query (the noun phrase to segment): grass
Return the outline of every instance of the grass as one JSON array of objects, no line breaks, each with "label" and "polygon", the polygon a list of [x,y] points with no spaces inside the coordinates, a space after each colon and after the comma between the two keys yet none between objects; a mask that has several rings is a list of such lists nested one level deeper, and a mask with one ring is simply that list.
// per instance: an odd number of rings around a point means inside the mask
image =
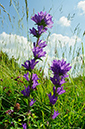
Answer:
[{"label": "grass", "polygon": [[[48,106],[49,100],[47,94],[48,93],[52,90],[53,86],[53,85],[50,80],[46,77],[44,77],[43,69],[34,69],[34,71],[38,76],[40,85],[38,85],[36,91],[34,91],[32,95],[36,100],[36,101],[30,110],[32,112],[28,112],[27,106],[28,104],[28,100],[21,94],[21,90],[25,89],[24,88],[24,85],[28,85],[26,81],[23,77],[24,73],[26,73],[27,72],[22,69],[24,68],[20,68],[13,57],[10,60],[7,54],[1,51],[0,54],[0,129],[22,129],[22,123],[25,123],[27,120],[29,124],[29,129],[84,129],[85,127],[85,78],[84,73],[82,77],[80,75],[75,78],[69,77],[66,84],[64,84],[64,88],[66,91],[65,93],[59,96],[59,98],[53,108],[57,111],[58,110],[60,114],[56,117],[56,119],[50,121],[49,116],[50,118],[50,107]],[[25,13],[24,15],[25,10],[21,10],[20,6],[19,8],[18,0],[17,1],[13,0],[14,1],[10,0],[10,6],[13,5],[18,17],[18,21],[17,26],[15,22],[15,17],[12,18],[3,5],[0,4],[0,6],[7,15],[12,26],[12,30],[14,33],[14,28],[15,26],[19,34],[23,35],[24,31],[28,32],[27,33],[27,38],[29,42],[30,38],[29,40],[28,29],[28,11],[27,0],[25,0],[26,12],[27,28],[25,28],[23,20],[25,15]],[[83,56],[82,57],[82,65],[84,68],[84,46],[82,42],[80,48],[77,48],[77,40],[76,38],[75,45],[73,50],[73,52],[71,47],[70,47],[68,56],[70,57],[70,56],[72,52],[72,59],[73,59],[75,58],[74,54],[77,57],[81,56],[80,55],[80,49]],[[64,50],[61,42],[60,41],[62,53],[62,57],[65,58],[65,53],[67,57],[66,48],[66,46]],[[55,45],[55,57],[59,57],[58,49]],[[2,29],[4,24],[3,23],[7,20],[2,19]],[[22,11],[22,15],[20,18],[19,9]],[[73,68],[73,69],[73,73],[79,68]],[[10,111],[14,110],[14,112],[10,113],[9,109]],[[12,21],[14,22],[12,24],[11,20]],[[48,38],[50,34],[51,33],[49,33]],[[6,112],[9,111],[9,113]],[[74,64],[74,60],[73,61]]]},{"label": "grass", "polygon": [[[49,102],[47,94],[48,93],[50,92],[53,86],[53,85],[50,80],[44,77],[43,78],[43,73],[36,69],[34,70],[40,78],[39,81],[40,85],[37,86],[37,90],[33,94],[37,101],[36,102],[31,109],[31,113],[27,113],[27,105],[28,101],[25,99],[21,93],[21,91],[27,83],[23,78],[24,70],[21,68],[19,68],[17,63],[13,60],[13,62],[11,62],[12,59],[9,60],[7,55],[5,53],[1,52],[0,55],[0,115],[0,129],[5,129],[3,128],[10,129],[17,129],[22,128],[22,122],[28,120],[29,124],[29,128],[34,129],[57,129],[55,128],[62,129],[71,129],[69,128],[76,129],[84,129],[85,127],[85,78],[84,76],[80,76],[76,78],[71,78],[70,76],[70,82],[67,78],[67,82],[68,83],[64,84],[64,88],[66,91],[64,94],[60,95],[58,100],[54,107],[54,109],[59,111],[60,113],[58,117],[54,120],[52,120],[49,124],[50,111],[50,107],[46,106]],[[8,110],[10,109],[14,110],[14,113],[10,115],[6,114],[7,109]],[[20,109],[18,104],[18,106],[17,107],[17,103],[20,104]],[[12,65],[15,64],[17,65]]]}]

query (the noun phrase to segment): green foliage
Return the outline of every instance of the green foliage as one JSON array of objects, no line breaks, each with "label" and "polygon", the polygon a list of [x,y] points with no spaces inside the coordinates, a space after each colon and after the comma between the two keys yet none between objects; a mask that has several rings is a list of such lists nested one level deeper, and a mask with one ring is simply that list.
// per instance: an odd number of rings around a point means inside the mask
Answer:
[{"label": "green foliage", "polygon": [[[28,121],[28,128],[33,129],[50,129],[59,128],[65,129],[76,128],[80,128],[84,129],[85,125],[84,120],[85,122],[85,78],[84,76],[80,76],[74,79],[70,77],[70,83],[67,79],[67,82],[64,87],[65,87],[66,93],[63,94],[59,96],[59,98],[55,106],[54,105],[55,110],[59,110],[60,114],[55,120],[50,121],[50,123],[48,122],[50,117],[49,115],[50,113],[50,108],[47,104],[49,103],[49,99],[48,98],[47,93],[49,93],[53,86],[53,85],[49,79],[44,77],[42,72],[41,71],[36,69],[34,70],[37,74],[40,79],[39,80],[40,85],[37,86],[37,88],[36,92],[33,92],[34,97],[35,95],[36,101],[31,110],[30,111],[29,113],[27,110],[27,102],[23,95],[22,96],[21,91],[24,87],[24,85],[27,85],[25,79],[22,78],[24,72],[22,69],[18,67],[17,63],[14,60],[14,65],[12,65],[12,59],[9,59],[6,53],[1,52],[0,55],[0,115],[0,128],[12,129],[16,128],[20,128],[22,129],[22,122]],[[14,112],[10,114],[5,113],[9,110],[14,110]],[[19,104],[17,107],[17,103]],[[20,104],[20,108],[19,106]]]},{"label": "green foliage", "polygon": [[[14,58],[9,59],[7,54],[0,51],[0,129],[22,129],[22,122],[24,122],[28,121],[28,128],[31,129],[68,129],[72,128],[75,129],[75,128],[80,129],[78,128],[84,129],[85,127],[85,76],[79,76],[76,78],[71,78],[70,76],[70,81],[67,80],[67,82],[64,87],[65,87],[66,93],[60,95],[58,100],[54,108],[60,112],[60,114],[56,119],[49,122],[50,112],[50,108],[47,104],[49,103],[49,100],[47,94],[48,93],[52,90],[53,85],[50,80],[46,77],[44,77],[44,73],[42,67],[40,70],[36,69],[34,69],[34,71],[38,76],[40,78],[39,81],[40,85],[37,86],[36,92],[32,93],[34,97],[35,95],[36,101],[30,111],[32,112],[28,112],[27,108],[28,102],[21,93],[21,90],[23,90],[25,84],[27,87],[27,83],[23,77],[24,72],[22,68],[19,68],[19,67]],[[15,16],[11,17],[10,16],[10,15],[2,4],[0,4],[1,9],[7,14],[10,22],[10,24],[13,19],[13,23],[9,25],[11,25],[20,31],[19,33],[21,34],[21,29],[23,29],[24,28],[27,32],[27,37],[29,40],[28,31],[28,27],[26,30],[23,23],[23,19],[25,15],[24,12],[25,12],[23,8],[22,12],[22,17],[19,13],[19,7],[18,2],[14,0],[10,0],[10,7],[12,4],[18,16],[18,23],[19,24],[15,25]],[[76,52],[78,57],[79,55],[79,49],[76,50],[77,39],[76,39],[74,48],[72,53],[72,47],[70,47],[69,56],[73,54],[72,57],[74,60],[75,56]],[[29,13],[27,0],[23,0],[26,6],[26,14],[27,24],[28,22],[28,15]],[[82,60],[82,64],[84,64],[84,46],[82,42],[81,44],[82,53],[83,57]],[[64,59],[65,55],[65,51],[63,49],[61,41],[60,43],[62,50],[62,56]],[[55,45],[55,57],[59,57],[59,54],[57,50],[57,48]],[[5,113],[9,110],[14,110],[14,113],[10,114]],[[49,31],[49,34],[47,38],[49,37],[50,33]],[[20,107],[16,104],[20,104]],[[0,9],[0,13],[1,15],[1,11]],[[73,31],[76,31],[76,27],[75,30]]]}]

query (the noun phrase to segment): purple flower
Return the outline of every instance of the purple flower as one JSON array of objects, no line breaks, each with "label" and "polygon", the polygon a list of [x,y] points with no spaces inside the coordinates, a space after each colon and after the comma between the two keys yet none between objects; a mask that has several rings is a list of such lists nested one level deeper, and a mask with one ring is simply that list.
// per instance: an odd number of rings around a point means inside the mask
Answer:
[{"label": "purple flower", "polygon": [[60,62],[60,60],[53,60],[53,61],[52,65],[50,69],[52,70],[54,74],[60,75],[64,75],[68,73],[67,72],[71,69],[71,66],[69,66],[70,64],[71,63],[66,64],[66,60],[65,62],[63,58]]},{"label": "purple flower", "polygon": [[47,46],[46,41],[42,42],[42,40],[39,40],[38,42],[38,46],[41,48],[43,48]]},{"label": "purple flower", "polygon": [[45,56],[46,52],[44,51],[43,50],[43,49],[37,46],[38,47],[34,47],[32,50],[32,51],[34,55],[35,59],[38,59]]},{"label": "purple flower", "polygon": [[27,129],[27,126],[25,122],[23,125],[22,123],[23,129]]},{"label": "purple flower", "polygon": [[33,27],[34,28],[30,29],[30,34],[32,34],[37,37],[38,37],[38,33],[36,29]]},{"label": "purple flower", "polygon": [[57,90],[58,95],[62,94],[66,91],[63,89],[63,85],[62,87],[58,87]]},{"label": "purple flower", "polygon": [[54,115],[53,113],[52,119],[55,119],[60,113],[59,114],[57,110],[57,113],[54,109]]},{"label": "purple flower", "polygon": [[53,17],[49,14],[45,12],[41,11],[40,14],[38,11],[38,16],[36,13],[31,19],[39,26],[43,25],[45,27],[51,28],[53,23],[52,18]]},{"label": "purple flower", "polygon": [[31,61],[27,60],[24,64],[24,66],[22,63],[22,66],[26,68],[26,69],[30,71],[30,70],[34,69],[35,66],[38,62],[39,61],[35,62],[35,59],[31,59]]},{"label": "purple flower", "polygon": [[36,81],[40,78],[38,78],[37,74],[33,74],[32,76],[33,86],[32,84],[32,89],[35,89],[37,85],[38,85],[40,84]]},{"label": "purple flower", "polygon": [[25,73],[23,77],[28,81],[29,81],[28,75],[29,75],[28,71],[26,75]]},{"label": "purple flower", "polygon": [[56,98],[54,93],[52,97],[51,93],[51,91],[48,95],[49,99],[51,104],[54,105],[56,102],[58,98],[57,96]]},{"label": "purple flower", "polygon": [[59,86],[61,86],[64,82],[65,84],[65,80],[63,76],[55,75],[52,77],[50,77],[50,79],[54,85]]},{"label": "purple flower", "polygon": [[62,87],[58,87],[56,91],[56,87],[54,85],[53,89],[53,93],[56,95],[57,92],[58,94],[58,95],[62,94],[66,91],[63,89],[63,85]]},{"label": "purple flower", "polygon": [[7,110],[5,113],[9,115],[10,115],[15,111],[13,110]]},{"label": "purple flower", "polygon": [[42,24],[41,26],[38,26],[38,32],[39,36],[43,33],[47,31],[47,28],[44,28]]},{"label": "purple flower", "polygon": [[23,95],[28,97],[30,94],[30,87],[28,85],[27,89],[25,85],[25,89],[20,92],[23,94]]},{"label": "purple flower", "polygon": [[38,30],[37,30],[33,27],[34,28],[30,29],[30,34],[32,34],[36,37],[38,38],[42,35],[41,34],[47,31],[47,28],[44,28],[42,24],[41,26],[38,26]]},{"label": "purple flower", "polygon": [[35,100],[34,102],[34,97],[32,100],[31,98],[30,106],[31,106],[37,101]]}]

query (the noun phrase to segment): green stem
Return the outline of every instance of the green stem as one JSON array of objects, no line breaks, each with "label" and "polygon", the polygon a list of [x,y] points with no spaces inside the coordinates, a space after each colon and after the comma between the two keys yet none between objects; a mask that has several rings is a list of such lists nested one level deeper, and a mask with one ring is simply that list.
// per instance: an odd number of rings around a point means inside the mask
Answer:
[{"label": "green stem", "polygon": [[52,118],[53,106],[52,104],[51,106],[51,113],[50,117]]}]

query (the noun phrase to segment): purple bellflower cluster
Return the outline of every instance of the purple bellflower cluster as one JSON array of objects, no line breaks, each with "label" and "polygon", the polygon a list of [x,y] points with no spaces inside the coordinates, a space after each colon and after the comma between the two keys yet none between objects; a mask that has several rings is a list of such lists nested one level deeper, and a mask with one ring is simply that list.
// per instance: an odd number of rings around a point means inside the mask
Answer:
[{"label": "purple bellflower cluster", "polygon": [[[28,97],[28,110],[30,110],[30,106],[31,106],[37,101],[33,99],[35,98],[31,98],[32,96],[31,92],[35,89],[37,88],[35,87],[39,85],[38,81],[39,79],[37,75],[38,74],[33,73],[33,68],[34,70],[35,66],[39,61],[40,59],[41,61],[43,56],[44,58],[46,54],[46,51],[43,50],[47,45],[45,41],[40,40],[40,36],[43,35],[41,34],[45,32],[49,29],[47,28],[52,28],[53,23],[52,18],[53,17],[49,14],[45,12],[41,11],[42,12],[38,12],[38,14],[36,14],[30,19],[36,23],[34,24],[38,27],[30,29],[30,34],[31,34],[35,37],[37,38],[36,42],[33,43],[33,50],[32,48],[33,55],[33,59],[29,60],[28,60],[23,64],[21,65],[26,69],[27,73],[22,76],[27,80],[28,84],[28,86],[23,86],[26,88],[20,92],[23,94],[27,99]],[[59,95],[65,92],[65,91],[61,85],[65,83],[65,78],[68,77],[67,73],[71,68],[70,64],[66,64],[66,62],[64,60],[60,61],[61,60],[56,61],[58,60],[53,60],[52,67],[51,65],[50,71],[51,69],[53,73],[53,77],[50,77],[50,79],[54,85],[53,88],[53,94],[52,96],[51,91],[48,95],[50,103],[51,109],[52,109],[51,112],[51,119],[55,119],[60,113],[59,113],[54,110],[54,114],[52,115],[53,110],[53,106],[56,102],[58,98],[58,94]],[[22,123],[23,129],[24,129],[28,128],[27,127],[26,123],[24,123],[23,125]]]},{"label": "purple bellflower cluster", "polygon": [[[32,71],[33,70],[35,66],[39,61],[36,60],[40,60],[38,59],[43,60],[40,58],[45,57],[46,53],[43,49],[44,48],[47,46],[46,42],[41,40],[40,39],[40,35],[41,37],[42,33],[46,32],[48,28],[51,28],[53,23],[52,18],[53,17],[49,14],[45,12],[42,12],[42,10],[39,14],[39,11],[37,15],[36,13],[31,19],[36,23],[37,27],[37,29],[34,28],[34,26],[31,30],[30,28],[30,34],[31,34],[38,39],[37,40],[37,41],[33,43],[33,50],[32,48],[33,55],[33,59],[29,60],[28,60],[23,64],[21,65],[26,69],[27,73],[23,76],[27,81],[29,83],[27,87],[25,86],[24,85],[25,89],[20,92],[23,94],[27,99],[28,97],[28,110],[30,110],[30,106],[31,106],[37,101],[33,99],[35,98],[30,98],[31,94],[34,89],[36,89],[36,86],[39,85],[38,81],[39,79],[36,73],[35,75]],[[23,128],[24,129],[26,129],[26,123],[22,124]]]},{"label": "purple bellflower cluster", "polygon": [[48,28],[51,28],[53,23],[52,18],[53,17],[49,14],[45,12],[41,11],[39,14],[39,11],[37,15],[36,13],[31,19],[35,22],[37,26],[37,30],[33,27],[34,28],[30,29],[30,34],[34,34],[32,35],[38,38],[40,37],[42,33],[46,32]]},{"label": "purple bellflower cluster", "polygon": [[[50,102],[51,106],[53,106],[56,102],[58,98],[58,95],[62,94],[66,91],[63,89],[63,86],[60,86],[65,83],[65,78],[69,76],[68,74],[67,76],[67,72],[71,69],[71,66],[68,66],[71,64],[67,63],[69,64],[66,64],[66,60],[65,62],[62,58],[61,62],[60,60],[53,60],[52,65],[50,69],[50,71],[51,69],[53,73],[53,77],[50,77],[50,79],[54,85],[53,88],[53,95],[51,95],[51,91],[48,95]],[[54,115],[53,113],[52,119],[55,119],[59,114],[57,110],[57,113],[54,109]]]},{"label": "purple bellflower cluster", "polygon": [[23,125],[22,123],[23,129],[27,129],[27,126],[25,122]]}]

